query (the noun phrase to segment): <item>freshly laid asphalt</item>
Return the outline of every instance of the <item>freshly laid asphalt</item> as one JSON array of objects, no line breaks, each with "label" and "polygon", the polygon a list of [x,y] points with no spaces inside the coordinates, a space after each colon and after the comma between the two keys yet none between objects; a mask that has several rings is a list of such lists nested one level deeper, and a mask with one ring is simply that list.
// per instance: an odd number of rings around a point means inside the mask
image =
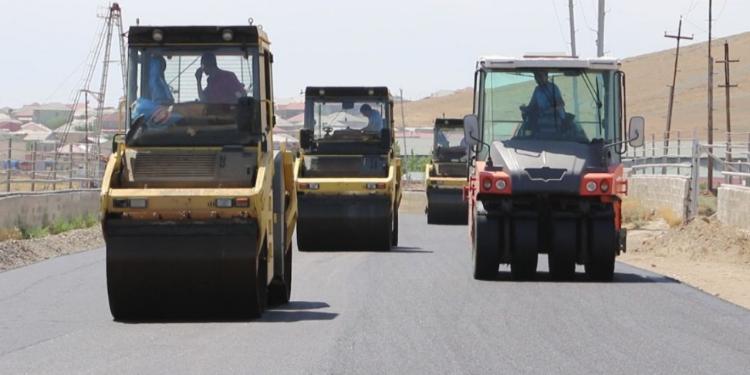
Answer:
[{"label": "freshly laid asphalt", "polygon": [[614,283],[589,283],[581,273],[577,282],[549,282],[545,258],[540,258],[540,272],[537,282],[511,282],[507,267],[501,269],[496,281],[472,280],[467,227],[427,225],[424,215],[401,214],[401,246],[390,252],[295,252],[292,303],[267,311],[261,320],[233,322],[224,321],[128,323],[114,322],[108,310],[103,249],[75,254],[0,273],[0,374],[41,373],[119,373],[404,374],[597,373],[750,374],[750,311],[665,277],[618,263]]}]

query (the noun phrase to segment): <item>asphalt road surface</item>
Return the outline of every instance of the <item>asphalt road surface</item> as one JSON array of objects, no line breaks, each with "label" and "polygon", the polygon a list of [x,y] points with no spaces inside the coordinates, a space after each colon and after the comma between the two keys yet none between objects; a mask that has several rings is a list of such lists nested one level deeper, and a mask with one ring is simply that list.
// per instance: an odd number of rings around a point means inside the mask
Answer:
[{"label": "asphalt road surface", "polygon": [[[293,296],[290,305],[268,311],[261,320],[242,322],[114,323],[107,306],[103,249],[54,259],[0,274],[0,373],[245,373],[278,374],[327,373],[340,374],[377,373],[388,374],[611,373],[746,374],[750,372],[750,311],[731,304],[670,279],[618,263],[614,283],[571,282],[549,282],[544,271],[535,282],[512,282],[502,267],[497,281],[483,282],[472,280],[466,226],[427,226],[423,215],[401,215],[401,247],[389,253],[377,252],[295,253]],[[546,260],[541,258],[540,269],[546,269]]]}]

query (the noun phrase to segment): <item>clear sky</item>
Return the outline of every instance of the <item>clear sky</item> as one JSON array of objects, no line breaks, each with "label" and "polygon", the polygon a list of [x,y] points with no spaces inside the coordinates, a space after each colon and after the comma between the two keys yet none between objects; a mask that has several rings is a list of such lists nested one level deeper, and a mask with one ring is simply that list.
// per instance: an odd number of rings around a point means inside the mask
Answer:
[{"label": "clear sky", "polygon": [[[474,62],[477,56],[485,54],[522,55],[526,52],[569,52],[568,0],[383,0],[366,2],[351,0],[211,0],[202,2],[178,0],[122,0],[125,28],[140,18],[142,25],[215,24],[245,24],[250,16],[269,33],[275,58],[275,91],[278,98],[296,96],[306,85],[388,85],[393,91],[403,87],[406,98],[420,98],[440,89],[455,89],[471,86]],[[84,69],[84,61],[102,21],[95,16],[107,3],[94,0],[0,0],[0,106],[19,106],[30,102],[68,101]],[[686,16],[684,31],[702,42],[707,39],[708,0],[606,0],[605,49],[611,56],[626,57],[674,47],[674,40],[662,37],[665,31],[676,32],[679,15]],[[714,36],[719,37],[749,30],[750,0],[714,0]],[[596,0],[575,0],[578,53],[582,56],[595,56]],[[113,65],[108,103],[120,93],[119,66]]]}]

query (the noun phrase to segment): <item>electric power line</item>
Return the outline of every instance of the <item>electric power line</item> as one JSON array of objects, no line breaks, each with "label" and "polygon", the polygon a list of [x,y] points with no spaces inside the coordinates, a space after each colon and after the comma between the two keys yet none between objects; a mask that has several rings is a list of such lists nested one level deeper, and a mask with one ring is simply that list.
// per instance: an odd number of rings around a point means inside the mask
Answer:
[{"label": "electric power line", "polygon": [[552,0],[553,7],[558,26],[559,31],[561,39],[565,45],[570,43],[565,39],[563,30],[556,6],[556,0]]}]

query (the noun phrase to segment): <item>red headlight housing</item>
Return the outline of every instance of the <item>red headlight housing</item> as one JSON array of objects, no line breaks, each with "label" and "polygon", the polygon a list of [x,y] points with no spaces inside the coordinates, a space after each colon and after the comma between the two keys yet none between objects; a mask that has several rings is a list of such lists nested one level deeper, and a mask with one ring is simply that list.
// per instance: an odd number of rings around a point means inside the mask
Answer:
[{"label": "red headlight housing", "polygon": [[497,194],[511,194],[511,181],[510,177],[507,173],[500,171],[480,171],[481,191],[482,193]]},{"label": "red headlight housing", "polygon": [[611,195],[615,194],[614,189],[614,174],[606,173],[590,173],[582,176],[579,192],[581,196],[594,196]]}]

